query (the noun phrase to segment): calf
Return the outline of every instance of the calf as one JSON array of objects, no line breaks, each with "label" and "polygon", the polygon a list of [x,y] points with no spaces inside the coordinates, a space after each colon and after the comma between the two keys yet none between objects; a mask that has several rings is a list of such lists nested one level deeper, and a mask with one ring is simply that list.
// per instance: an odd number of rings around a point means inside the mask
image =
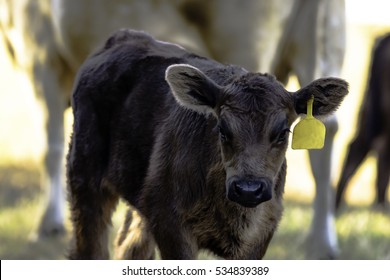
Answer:
[{"label": "calf", "polygon": [[[159,41],[142,32],[123,30],[110,37],[104,47],[85,62],[78,73],[73,94],[74,127],[67,160],[67,175],[74,235],[70,259],[108,258],[107,239],[107,228],[119,196],[138,210],[145,223],[142,234],[148,235],[147,244],[152,248],[156,242],[163,259],[191,259],[197,256],[198,249],[209,249],[218,256],[229,259],[259,259],[263,257],[282,215],[282,201],[286,172],[286,153],[291,125],[300,113],[305,113],[307,100],[313,95],[315,99],[313,111],[315,115],[328,115],[336,109],[348,91],[347,82],[334,78],[323,78],[315,81],[293,94],[289,92],[271,75],[251,73],[240,67],[227,65],[190,53],[179,46]],[[135,258],[148,258],[152,256],[150,251]]]},{"label": "calf", "polygon": [[377,176],[376,187],[377,193],[376,202],[380,207],[385,208],[387,191],[389,181],[390,163],[390,82],[389,78],[390,74],[390,34],[378,39],[376,45],[373,49],[371,67],[369,74],[370,78],[361,108],[360,113],[356,136],[349,146],[343,169],[341,173],[337,188],[336,199],[336,210],[338,210],[342,202],[345,189],[350,179],[354,174],[369,152],[373,150],[378,157],[377,164]]},{"label": "calf", "polygon": [[[150,0],[90,0],[86,1],[72,0],[59,0],[21,1],[0,0],[0,43],[3,38],[14,60],[29,78],[38,97],[42,98],[42,104],[47,112],[47,151],[45,155],[43,188],[49,193],[44,213],[39,228],[39,236],[52,236],[64,232],[64,201],[62,175],[62,163],[64,136],[63,121],[76,71],[89,54],[99,46],[113,31],[123,27],[145,30],[161,39],[182,44],[191,50],[222,62],[241,65],[252,71],[273,72],[279,80],[286,82],[291,73],[296,75],[302,87],[317,78],[340,75],[345,49],[345,0],[272,0],[247,1],[243,6],[241,0],[211,0],[207,1],[191,0],[162,1]],[[330,207],[333,203],[331,188],[331,157],[334,136],[337,130],[337,121],[334,116],[325,120],[327,131],[324,149],[310,152],[310,160],[316,188],[313,206],[313,215],[305,254],[309,258],[334,258],[338,252],[333,212]]]}]

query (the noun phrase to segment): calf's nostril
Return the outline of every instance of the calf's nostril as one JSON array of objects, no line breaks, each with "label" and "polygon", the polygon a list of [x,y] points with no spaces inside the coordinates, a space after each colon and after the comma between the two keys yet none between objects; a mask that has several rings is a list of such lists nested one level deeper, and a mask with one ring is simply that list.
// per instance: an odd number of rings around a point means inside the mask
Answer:
[{"label": "calf's nostril", "polygon": [[260,185],[259,186],[256,190],[254,194],[256,195],[254,196],[260,196],[263,190],[263,186],[261,185]]},{"label": "calf's nostril", "polygon": [[235,192],[239,195],[243,194],[242,193],[242,190],[240,184],[238,182],[234,182],[234,186]]}]

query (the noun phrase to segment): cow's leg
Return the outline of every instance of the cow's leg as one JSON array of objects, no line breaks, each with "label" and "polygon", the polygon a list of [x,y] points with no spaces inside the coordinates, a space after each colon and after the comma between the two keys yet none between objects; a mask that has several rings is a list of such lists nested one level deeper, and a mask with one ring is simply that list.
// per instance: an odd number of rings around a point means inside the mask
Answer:
[{"label": "cow's leg", "polygon": [[44,162],[44,174],[43,178],[44,189],[48,192],[46,205],[44,214],[39,227],[39,237],[56,235],[65,232],[64,223],[64,205],[65,201],[64,194],[63,164],[64,148],[64,113],[66,106],[66,99],[60,86],[58,79],[55,75],[55,70],[50,69],[49,65],[43,65],[37,64],[34,69],[35,89],[43,94],[46,107],[47,150]]},{"label": "cow's leg", "polygon": [[147,227],[144,219],[138,211],[130,207],[127,212],[125,221],[118,233],[115,243],[115,258],[118,259],[155,259],[155,244],[153,236]]},{"label": "cow's leg", "polygon": [[390,162],[390,141],[385,141],[381,146],[378,152],[377,173],[377,178],[376,187],[377,193],[376,202],[380,207],[384,208],[386,207],[387,191],[388,186],[389,182]]},{"label": "cow's leg", "polygon": [[[308,245],[306,251],[306,257],[310,259],[333,259],[337,254],[338,249],[333,206],[333,192],[331,184],[331,160],[333,148],[333,143],[335,135],[338,129],[338,123],[336,117],[332,116],[324,121],[326,131],[324,147],[320,150],[310,150],[309,155],[312,173],[315,181],[315,188],[316,188],[313,208],[314,212],[310,232],[308,238]],[[285,65],[278,65],[274,68],[280,76],[282,80],[287,80],[289,69],[289,64],[283,61],[283,56],[280,61]],[[297,74],[300,79],[300,84],[306,84],[315,78],[309,74]],[[311,77],[305,79],[301,77]],[[302,70],[301,73],[306,71]]]},{"label": "cow's leg", "polygon": [[[295,56],[291,57],[292,61],[291,63],[293,70],[297,75],[301,85],[305,85],[318,77],[340,76],[345,50],[345,9],[343,1],[306,1],[305,5],[301,5],[291,31],[292,44],[287,47],[299,46]],[[308,246],[306,254],[308,258],[334,258],[337,253],[337,235],[335,226],[333,206],[333,199],[331,181],[331,161],[334,137],[338,127],[337,120],[334,116],[324,121],[327,131],[323,150],[313,150],[309,152],[310,160],[312,171],[315,181],[316,191],[314,203],[314,214],[308,241]],[[312,25],[308,29],[308,21]],[[285,50],[290,53],[289,49]]]},{"label": "cow's leg", "polygon": [[308,239],[308,249],[306,254],[308,258],[334,258],[337,253],[337,238],[333,210],[333,194],[331,186],[331,159],[334,137],[338,127],[336,117],[331,117],[325,121],[326,133],[325,143],[323,149],[319,150],[310,150],[309,153],[312,170],[316,185],[316,190],[314,202],[314,214]]},{"label": "cow's leg", "polygon": [[[48,198],[45,211],[39,227],[39,235],[42,237],[60,234],[65,232],[64,223],[64,200],[63,173],[64,139],[64,122],[63,124],[64,107],[51,104],[48,104],[47,137],[47,151],[45,156],[44,167],[45,174],[43,183],[47,191],[48,189]],[[53,98],[59,98],[60,96],[56,94],[53,94]]]},{"label": "cow's leg", "polygon": [[348,183],[350,179],[353,175],[366,156],[370,149],[370,145],[363,139],[366,137],[363,133],[359,133],[357,136],[349,146],[347,153],[346,158],[340,177],[336,190],[336,199],[335,204],[336,206],[336,210],[338,210],[341,204],[344,192]]},{"label": "cow's leg", "polygon": [[[316,189],[313,208],[314,212],[307,244],[306,257],[310,259],[333,259],[337,254],[338,249],[333,206],[333,193],[331,183],[331,161],[334,137],[338,129],[338,122],[334,115],[324,121],[326,131],[324,147],[319,150],[310,150],[309,155],[312,173],[315,181],[315,187]],[[301,85],[306,85],[315,79],[316,72],[313,63],[306,62],[305,67],[298,63],[306,61],[303,59],[296,58],[291,64],[286,56],[282,56],[279,61],[280,65],[275,63],[274,68],[276,72],[280,75],[283,80],[287,78],[290,69],[290,65],[293,65],[292,69],[296,72]]]},{"label": "cow's leg", "polygon": [[[338,126],[336,118],[332,117],[324,121],[327,131],[323,150],[313,150],[309,152],[311,166],[316,188],[314,203],[314,213],[310,232],[308,238],[308,245],[306,251],[306,257],[312,259],[323,259],[334,258],[337,253],[337,238],[334,217],[332,209],[332,190],[330,182],[331,172],[331,158],[334,136],[337,131]],[[318,7],[307,8],[313,12],[300,17],[300,13],[304,13],[306,6],[296,7],[296,18],[291,18],[291,32],[286,33],[279,44],[277,55],[275,57],[272,66],[272,71],[280,81],[286,83],[289,77],[290,72],[295,72],[301,86],[307,85],[316,78],[322,76],[316,64],[318,53],[315,47],[317,35],[312,16],[316,15],[314,11],[317,11]],[[300,42],[305,42],[305,46],[301,46],[298,52],[292,57],[291,50],[295,46],[300,46]],[[312,28],[307,28],[307,21],[313,24]],[[314,1],[307,4],[318,5]]]}]

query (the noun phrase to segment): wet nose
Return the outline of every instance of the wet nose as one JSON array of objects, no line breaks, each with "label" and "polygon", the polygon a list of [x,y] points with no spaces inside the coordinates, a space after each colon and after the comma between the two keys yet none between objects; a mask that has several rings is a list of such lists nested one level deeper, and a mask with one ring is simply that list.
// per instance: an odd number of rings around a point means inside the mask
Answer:
[{"label": "wet nose", "polygon": [[245,207],[254,207],[258,205],[263,202],[270,200],[272,197],[272,183],[270,179],[264,178],[253,178],[249,179],[236,177],[234,177],[229,180],[228,193],[228,198],[232,201],[236,202]]}]

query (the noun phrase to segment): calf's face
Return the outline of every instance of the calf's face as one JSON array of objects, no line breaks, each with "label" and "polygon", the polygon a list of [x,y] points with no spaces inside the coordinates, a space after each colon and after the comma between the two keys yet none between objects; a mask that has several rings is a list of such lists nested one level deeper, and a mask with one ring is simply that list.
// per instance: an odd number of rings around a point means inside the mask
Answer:
[{"label": "calf's face", "polygon": [[275,182],[284,160],[289,138],[290,127],[300,113],[305,113],[307,101],[314,94],[313,115],[326,115],[332,113],[339,105],[348,91],[348,86],[345,81],[334,78],[318,79],[295,93],[288,92],[273,76],[256,73],[248,73],[238,77],[230,83],[224,86],[218,85],[200,70],[190,65],[180,64],[170,66],[166,71],[166,79],[177,102],[184,107],[202,114],[210,114],[217,119],[221,155],[226,175],[226,194],[228,199],[245,207],[254,207],[263,202],[270,200],[274,191]]}]

